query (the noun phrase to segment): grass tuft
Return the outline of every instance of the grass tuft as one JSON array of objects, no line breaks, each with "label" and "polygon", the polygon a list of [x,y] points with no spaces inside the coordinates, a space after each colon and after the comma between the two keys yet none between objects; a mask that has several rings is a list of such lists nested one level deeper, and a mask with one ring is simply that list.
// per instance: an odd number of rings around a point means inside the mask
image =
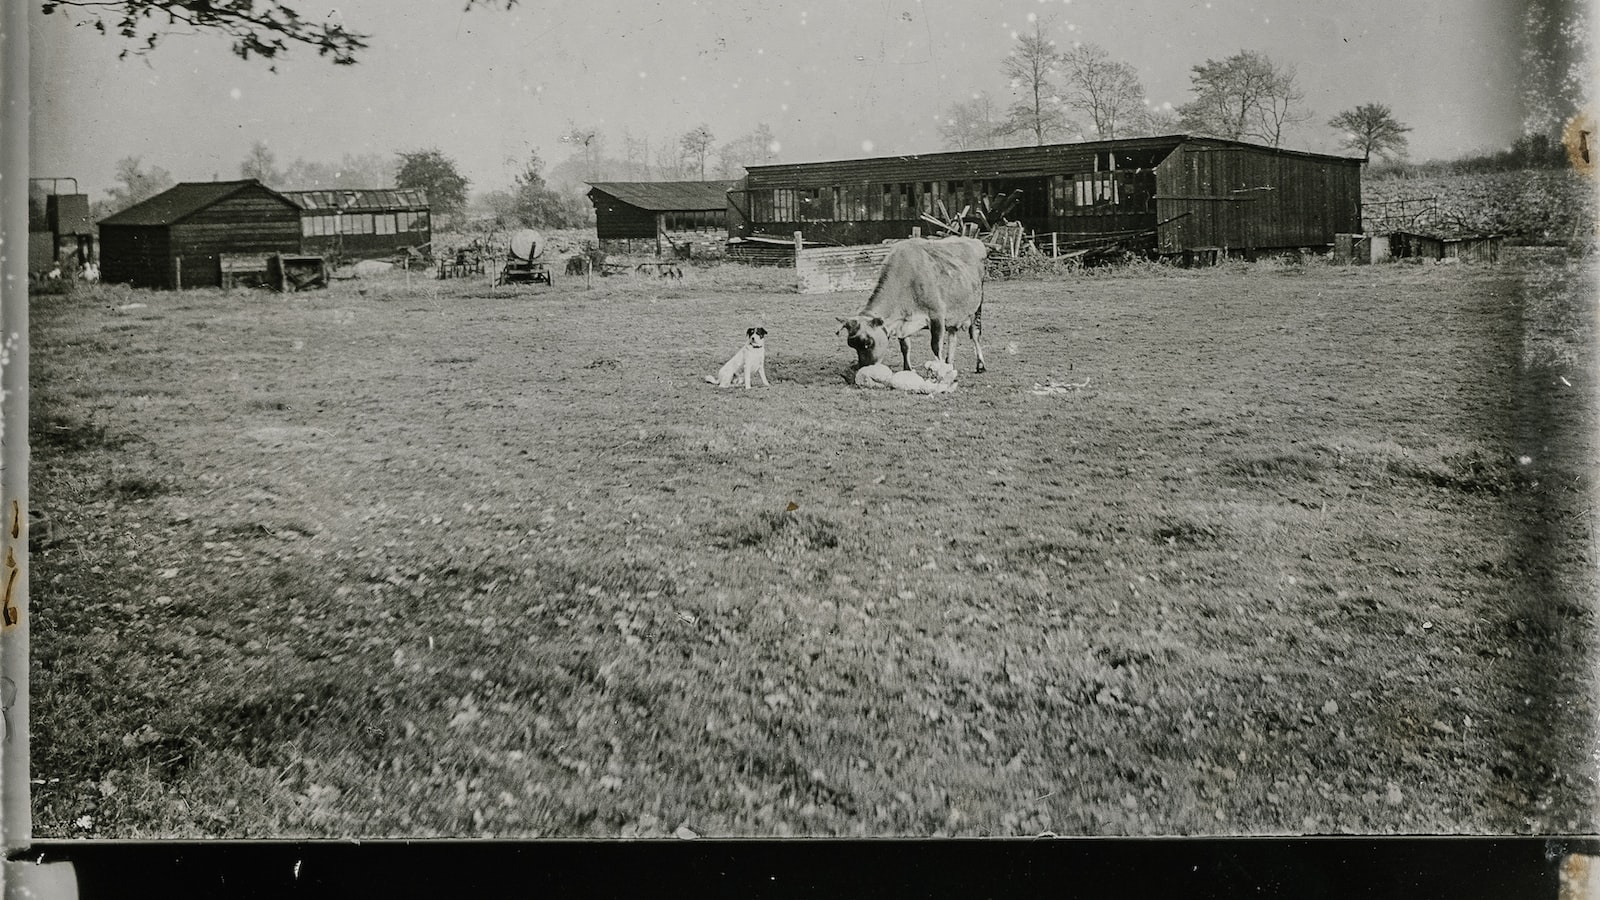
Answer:
[{"label": "grass tuft", "polygon": [[801,552],[834,549],[840,545],[842,529],[835,521],[804,511],[777,512],[766,510],[760,512],[751,520],[723,534],[720,545],[728,549],[747,548]]}]

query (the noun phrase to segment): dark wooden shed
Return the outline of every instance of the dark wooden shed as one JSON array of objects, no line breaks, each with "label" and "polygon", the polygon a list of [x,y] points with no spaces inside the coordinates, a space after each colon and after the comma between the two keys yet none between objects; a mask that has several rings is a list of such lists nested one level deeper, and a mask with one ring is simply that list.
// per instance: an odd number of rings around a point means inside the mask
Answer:
[{"label": "dark wooden shed", "polygon": [[102,281],[162,288],[222,285],[222,255],[265,256],[275,253],[299,254],[301,243],[301,209],[294,201],[252,179],[238,181],[184,183],[99,221]]},{"label": "dark wooden shed", "polygon": [[333,190],[287,191],[283,194],[301,207],[302,251],[352,260],[369,259],[391,256],[408,247],[420,247],[431,242],[431,214],[426,192],[418,189],[345,189]]},{"label": "dark wooden shed", "polygon": [[655,239],[659,235],[692,232],[713,232],[727,234],[727,191],[738,182],[721,180],[682,182],[596,182],[591,184],[588,196],[595,208],[597,237],[602,240],[637,239]]},{"label": "dark wooden shed", "polygon": [[1017,192],[1021,198],[1010,214],[1040,245],[1069,246],[1120,239],[1132,247],[1173,254],[1208,248],[1242,252],[1332,245],[1335,233],[1360,231],[1360,159],[1301,152],[1204,137],[1171,135],[1120,140],[749,167],[746,180],[728,193],[730,236],[791,238],[796,230],[809,239],[848,245],[908,237],[913,227],[936,232],[919,214],[945,219]]}]

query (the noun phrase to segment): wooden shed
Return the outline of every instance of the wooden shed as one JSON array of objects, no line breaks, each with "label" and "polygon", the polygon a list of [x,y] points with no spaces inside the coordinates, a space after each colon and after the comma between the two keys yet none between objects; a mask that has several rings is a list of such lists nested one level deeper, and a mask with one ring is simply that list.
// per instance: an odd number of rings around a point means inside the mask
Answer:
[{"label": "wooden shed", "polygon": [[727,191],[738,183],[733,181],[693,181],[689,182],[594,182],[587,195],[595,207],[597,236],[600,240],[653,239],[675,235],[711,234],[720,240],[727,236]]},{"label": "wooden shed", "polygon": [[749,167],[744,181],[728,193],[730,236],[788,238],[798,231],[807,238],[848,246],[906,237],[915,226],[932,232],[921,213],[948,220],[966,208],[986,208],[1014,192],[1020,197],[1008,217],[1020,223],[1041,248],[1080,246],[1117,240],[1132,248],[1174,254],[1198,250],[1251,253],[1256,251],[1332,245],[1335,233],[1360,231],[1360,160],[1187,135]]},{"label": "wooden shed", "polygon": [[294,201],[252,179],[238,181],[184,183],[99,221],[102,281],[162,288],[222,285],[225,256],[265,257],[274,253],[299,254],[301,243],[301,209]]},{"label": "wooden shed", "polygon": [[284,195],[299,205],[301,212],[302,251],[350,260],[372,259],[391,256],[409,247],[420,247],[432,241],[430,208],[425,191],[417,189],[344,190],[285,191]]}]

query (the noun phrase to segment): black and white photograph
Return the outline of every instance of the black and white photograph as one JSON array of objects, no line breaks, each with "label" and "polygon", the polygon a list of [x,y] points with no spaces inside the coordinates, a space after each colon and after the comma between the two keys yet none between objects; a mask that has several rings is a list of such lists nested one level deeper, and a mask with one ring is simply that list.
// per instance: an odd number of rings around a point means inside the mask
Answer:
[{"label": "black and white photograph", "polygon": [[7,668],[6,739],[24,737],[33,840],[947,838],[1595,835],[1597,823],[1596,210],[1593,12],[1584,0],[1123,0],[692,0],[28,0],[27,506],[6,530],[26,568],[24,617],[26,674]]}]

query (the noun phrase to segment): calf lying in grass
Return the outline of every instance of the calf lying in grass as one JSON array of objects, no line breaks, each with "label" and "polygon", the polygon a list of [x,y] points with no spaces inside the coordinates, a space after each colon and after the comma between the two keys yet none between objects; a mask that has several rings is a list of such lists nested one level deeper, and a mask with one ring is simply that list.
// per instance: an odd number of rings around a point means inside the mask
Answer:
[{"label": "calf lying in grass", "polygon": [[888,387],[898,390],[921,394],[946,393],[955,391],[956,372],[953,366],[938,360],[929,360],[921,367],[927,374],[914,370],[894,372],[886,365],[877,363],[857,369],[855,380],[856,385],[863,387]]}]

